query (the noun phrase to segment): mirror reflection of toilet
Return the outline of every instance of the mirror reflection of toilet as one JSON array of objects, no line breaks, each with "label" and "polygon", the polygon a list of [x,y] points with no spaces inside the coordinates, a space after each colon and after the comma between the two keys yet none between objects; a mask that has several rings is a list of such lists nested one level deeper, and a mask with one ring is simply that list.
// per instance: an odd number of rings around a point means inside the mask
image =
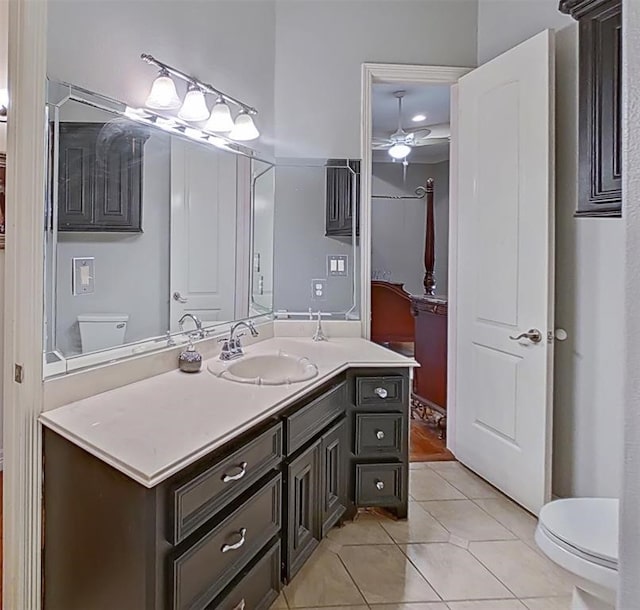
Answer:
[{"label": "mirror reflection of toilet", "polygon": [[543,507],[540,513],[535,539],[541,550],[553,561],[572,574],[576,579],[572,603],[572,610],[614,610],[618,585],[618,517],[619,503],[618,499],[602,498],[572,498],[553,501]]},{"label": "mirror reflection of toilet", "polygon": [[77,317],[80,333],[82,354],[101,350],[124,344],[126,331],[129,318],[128,314],[108,313],[96,313],[92,314],[82,314]]}]

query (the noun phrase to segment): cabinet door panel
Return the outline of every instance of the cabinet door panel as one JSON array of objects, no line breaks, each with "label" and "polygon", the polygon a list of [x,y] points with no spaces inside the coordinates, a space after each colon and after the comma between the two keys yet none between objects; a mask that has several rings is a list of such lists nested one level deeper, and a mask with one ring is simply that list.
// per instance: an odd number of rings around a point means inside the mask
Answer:
[{"label": "cabinet door panel", "polygon": [[322,504],[321,527],[322,538],[334,526],[346,510],[347,497],[346,472],[346,444],[347,433],[346,420],[345,418],[322,436],[321,443],[322,453],[321,500]]},{"label": "cabinet door panel", "polygon": [[317,441],[287,466],[287,512],[286,516],[287,524],[287,538],[284,577],[289,582],[308,558],[319,543],[320,536],[319,485],[319,470],[321,442]]}]

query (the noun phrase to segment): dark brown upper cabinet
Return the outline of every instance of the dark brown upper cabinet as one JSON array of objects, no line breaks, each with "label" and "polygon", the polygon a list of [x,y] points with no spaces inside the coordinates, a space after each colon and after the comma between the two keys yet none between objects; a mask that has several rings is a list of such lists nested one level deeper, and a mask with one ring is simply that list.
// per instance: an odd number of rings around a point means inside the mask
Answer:
[{"label": "dark brown upper cabinet", "polygon": [[622,0],[560,0],[560,10],[579,21],[579,196],[577,216],[599,216],[620,217],[622,206],[622,115],[621,94],[622,86],[621,67],[622,45]]},{"label": "dark brown upper cabinet", "polygon": [[346,159],[329,159],[326,164],[326,230],[325,235],[331,237],[352,237],[353,231],[353,218],[354,212],[356,217],[356,236],[359,236],[360,181],[360,160]]},{"label": "dark brown upper cabinet", "polygon": [[143,128],[122,130],[113,124],[73,122],[59,124],[58,231],[93,232],[142,232],[143,162],[144,145],[149,135]]}]

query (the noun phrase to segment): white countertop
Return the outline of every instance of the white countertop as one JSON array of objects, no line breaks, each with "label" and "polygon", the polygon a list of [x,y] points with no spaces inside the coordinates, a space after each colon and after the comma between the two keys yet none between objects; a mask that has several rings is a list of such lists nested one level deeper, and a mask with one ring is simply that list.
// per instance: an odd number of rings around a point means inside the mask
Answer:
[{"label": "white countertop", "polygon": [[42,414],[39,421],[44,425],[146,487],[151,488],[258,423],[267,419],[337,374],[350,367],[417,367],[416,361],[359,338],[333,338],[326,342],[317,343],[305,338],[272,338],[244,348],[247,354],[260,354],[282,350],[294,355],[307,357],[318,366],[319,375],[309,381],[285,386],[261,386],[237,383],[217,377],[208,371],[206,361],[199,374],[188,374],[175,370],[69,404]]}]

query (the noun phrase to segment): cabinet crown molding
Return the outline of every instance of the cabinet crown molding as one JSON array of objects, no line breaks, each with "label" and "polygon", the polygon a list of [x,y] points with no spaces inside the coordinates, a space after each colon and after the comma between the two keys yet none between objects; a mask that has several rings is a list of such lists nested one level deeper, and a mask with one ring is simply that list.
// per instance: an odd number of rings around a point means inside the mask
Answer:
[{"label": "cabinet crown molding", "polygon": [[[559,10],[577,20],[606,4],[612,4],[612,0],[560,0],[559,5]],[[613,3],[621,4],[621,0],[615,0]]]}]

